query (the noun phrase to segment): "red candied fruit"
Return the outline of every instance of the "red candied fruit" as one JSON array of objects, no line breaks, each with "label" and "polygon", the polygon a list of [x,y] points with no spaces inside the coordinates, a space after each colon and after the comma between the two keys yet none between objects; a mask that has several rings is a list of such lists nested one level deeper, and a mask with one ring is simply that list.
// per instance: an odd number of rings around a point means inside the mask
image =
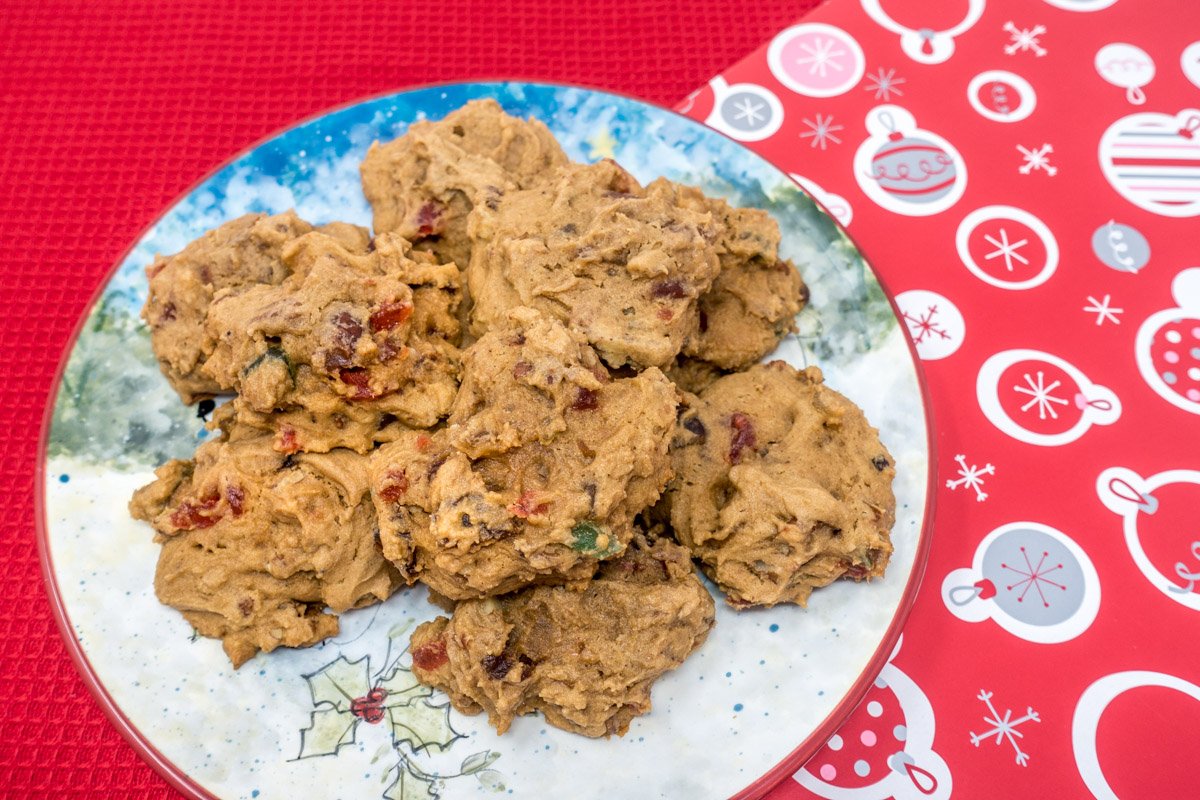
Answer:
[{"label": "red candied fruit", "polygon": [[386,474],[386,485],[380,490],[379,495],[385,502],[393,503],[399,501],[407,491],[409,487],[409,481],[404,470],[389,470]]},{"label": "red candied fruit", "polygon": [[214,492],[196,501],[183,501],[172,514],[170,520],[172,525],[182,530],[204,529],[213,526],[221,517],[220,513],[211,513],[220,501],[220,495]]},{"label": "red candied fruit", "polygon": [[731,415],[730,424],[732,431],[730,449],[728,455],[729,462],[734,465],[739,464],[742,458],[743,451],[748,448],[753,449],[757,443],[756,433],[751,419],[745,414],[741,412],[735,412]]},{"label": "red candied fruit", "polygon": [[413,304],[401,301],[392,301],[384,304],[375,312],[370,315],[369,320],[370,327],[373,332],[387,331],[404,323],[410,318],[413,312]]},{"label": "red candied fruit", "polygon": [[449,660],[444,639],[439,638],[425,644],[413,651],[412,656],[413,665],[419,669],[427,671],[432,671],[446,664]]}]

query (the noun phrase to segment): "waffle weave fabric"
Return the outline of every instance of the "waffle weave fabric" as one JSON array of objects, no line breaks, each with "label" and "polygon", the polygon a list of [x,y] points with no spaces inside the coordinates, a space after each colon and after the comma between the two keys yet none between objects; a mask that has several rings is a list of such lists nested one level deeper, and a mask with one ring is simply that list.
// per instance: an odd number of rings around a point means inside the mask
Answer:
[{"label": "waffle weave fabric", "polygon": [[123,2],[119,0],[0,1],[0,337],[0,586],[0,707],[0,797],[169,798],[179,796],[121,738],[88,693],[69,658],[51,613],[38,560],[34,499],[39,432],[57,364],[96,287],[131,243],[182,192],[231,156],[276,130],[329,107],[378,93],[436,81],[506,77],[586,83],[670,106],[814,6],[820,0],[589,0],[561,0],[342,2]]}]

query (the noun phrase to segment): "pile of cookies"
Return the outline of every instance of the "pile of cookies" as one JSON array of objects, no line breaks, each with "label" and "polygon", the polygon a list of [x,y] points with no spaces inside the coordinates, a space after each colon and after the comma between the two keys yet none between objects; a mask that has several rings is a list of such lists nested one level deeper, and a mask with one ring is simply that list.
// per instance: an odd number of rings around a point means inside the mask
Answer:
[{"label": "pile of cookies", "polygon": [[661,178],[644,187],[614,162],[572,164],[542,123],[510,117],[493,101],[476,101],[435,122],[417,122],[397,141],[372,146],[362,165],[363,189],[373,208],[375,234],[343,222],[314,227],[291,213],[236,218],[148,268],[149,295],[143,312],[163,373],[186,403],[232,394],[213,414],[214,436],[190,460],[165,463],[131,501],[131,514],[152,524],[162,547],[154,589],[204,636],[220,638],[235,667],[262,651],[311,645],[338,632],[337,613],[378,602],[419,581],[450,615],[417,627],[410,646],[414,674],[468,714],[484,710],[502,733],[517,715],[541,711],[551,724],[592,737],[624,733],[633,717],[650,710],[650,685],[703,643],[714,621],[714,604],[693,566],[697,563],[735,608],[806,602],[812,590],[844,577],[860,580],[883,575],[891,550],[893,461],[858,407],[823,384],[819,369],[760,362],[790,331],[808,293],[794,265],[778,257],[779,227],[764,211],[737,208]]}]

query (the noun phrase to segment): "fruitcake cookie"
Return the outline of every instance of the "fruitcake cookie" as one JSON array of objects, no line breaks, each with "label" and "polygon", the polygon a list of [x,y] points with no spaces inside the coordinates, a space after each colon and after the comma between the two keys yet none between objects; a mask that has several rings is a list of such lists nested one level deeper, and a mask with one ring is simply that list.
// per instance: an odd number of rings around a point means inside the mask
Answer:
[{"label": "fruitcake cookie", "polygon": [[633,516],[656,500],[670,475],[667,449],[674,425],[677,393],[657,368],[614,381],[581,336],[531,309],[521,308],[464,352],[462,383],[446,428],[433,433],[406,431],[372,456],[372,491],[378,508],[384,553],[407,575],[415,575],[435,591],[455,600],[509,592],[534,583],[581,581],[591,577],[599,560],[619,555],[633,534]]},{"label": "fruitcake cookie", "polygon": [[687,551],[665,538],[650,543],[639,534],[622,557],[606,562],[597,578],[580,591],[561,586],[540,586],[503,597],[459,602],[451,618],[439,617],[416,628],[411,639],[413,671],[419,681],[448,693],[455,708],[470,715],[485,711],[500,734],[506,731],[515,717],[541,711],[550,725],[591,737],[625,734],[632,718],[651,710],[651,685],[663,674],[678,667],[705,639],[715,620],[714,601],[693,570]]},{"label": "fruitcake cookie", "polygon": [[173,460],[156,470],[156,480],[136,492],[129,506],[132,516],[152,523],[161,547],[154,588],[160,601],[179,610],[199,634],[220,639],[235,668],[260,651],[311,645],[338,632],[337,613],[386,599],[403,582],[397,570],[383,557],[376,539],[376,515],[369,495],[366,457],[344,449],[322,454],[283,455],[272,449],[270,437],[240,430],[232,442],[224,437],[202,444],[191,461]]},{"label": "fruitcake cookie", "polygon": [[666,367],[679,353],[689,332],[697,326],[697,298],[707,291],[721,269],[714,241],[718,232],[711,213],[688,207],[680,199],[681,188],[661,178],[644,188],[617,164],[607,160],[595,164],[564,166],[553,179],[531,189],[506,193],[495,205],[477,206],[469,221],[469,232],[475,243],[468,272],[468,288],[473,300],[471,332],[478,336],[501,321],[510,308],[525,305],[551,315],[583,334],[609,366]]},{"label": "fruitcake cookie", "polygon": [[676,474],[666,493],[672,527],[680,542],[689,548],[735,607],[793,602],[805,605],[812,590],[843,576],[858,580],[882,576],[892,550],[890,535],[896,505],[891,486],[895,471],[891,457],[858,407],[825,385],[819,368],[811,367],[799,372],[780,360],[718,379],[698,395],[685,397],[672,446],[672,461]]},{"label": "fruitcake cookie", "polygon": [[778,257],[780,234],[777,222],[766,212],[759,209],[732,207],[724,200],[705,197],[698,189],[684,189],[682,195],[697,207],[712,213],[719,232],[716,243],[722,269],[707,293],[701,295],[695,325],[682,352],[727,370],[739,370],[754,364],[774,349],[785,335],[795,330],[794,318],[807,302],[808,292],[794,264]]},{"label": "fruitcake cookie", "polygon": [[495,100],[474,100],[437,122],[420,121],[412,124],[404,135],[386,144],[373,143],[361,166],[363,190],[373,209],[375,233],[394,232],[435,253],[442,261],[452,261],[466,268],[472,247],[467,235],[467,214],[479,203],[494,202],[506,191],[533,185],[568,160],[546,125],[534,119],[523,120],[506,114]]},{"label": "fruitcake cookie", "polygon": [[438,265],[429,254],[412,251],[408,241],[390,233],[377,237],[370,252],[354,253],[330,236],[312,232],[286,245],[282,256],[293,272],[281,284],[253,286],[239,293],[220,294],[212,301],[204,329],[217,344],[203,369],[220,388],[238,392],[232,404],[240,422],[275,431],[277,449],[283,452],[328,450],[341,445],[366,452],[378,438],[379,429],[392,420],[414,427],[430,427],[448,412],[456,391],[459,354],[453,343],[458,335],[459,272],[453,264]]},{"label": "fruitcake cookie", "polygon": [[[141,314],[150,329],[152,346],[164,375],[186,403],[218,393],[222,388],[201,370],[217,343],[204,328],[210,303],[217,292],[233,293],[258,284],[274,285],[282,282],[291,271],[281,258],[284,246],[315,229],[290,211],[273,216],[249,213],[202,235],[174,256],[157,256],[146,270],[150,290]],[[365,249],[369,240],[366,230],[342,222],[318,228],[351,249]]]}]

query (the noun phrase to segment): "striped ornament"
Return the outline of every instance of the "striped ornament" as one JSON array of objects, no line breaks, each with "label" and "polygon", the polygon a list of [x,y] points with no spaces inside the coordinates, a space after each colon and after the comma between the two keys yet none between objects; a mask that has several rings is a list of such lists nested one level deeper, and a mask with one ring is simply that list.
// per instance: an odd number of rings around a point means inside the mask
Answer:
[{"label": "striped ornament", "polygon": [[1105,174],[1118,192],[1131,202],[1147,210],[1169,216],[1189,216],[1200,214],[1200,114],[1192,113],[1178,119],[1160,114],[1136,114],[1119,121],[1105,134],[1100,155]]}]

